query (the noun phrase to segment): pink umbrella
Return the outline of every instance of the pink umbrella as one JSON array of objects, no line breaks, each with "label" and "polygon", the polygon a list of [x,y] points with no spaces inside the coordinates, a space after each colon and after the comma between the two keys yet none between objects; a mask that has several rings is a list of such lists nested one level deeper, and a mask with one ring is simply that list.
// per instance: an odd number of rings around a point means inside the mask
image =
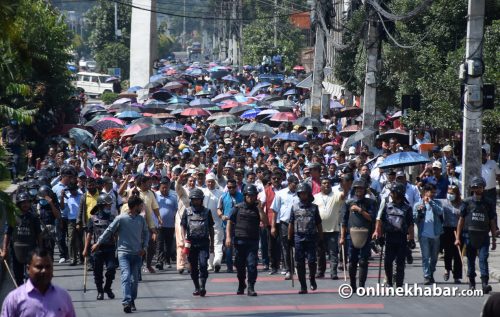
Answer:
[{"label": "pink umbrella", "polygon": [[121,120],[117,118],[111,117],[105,117],[99,120],[98,121],[98,122],[107,121],[112,121],[116,123],[121,125],[125,125],[125,123]]},{"label": "pink umbrella", "polygon": [[122,137],[128,136],[132,136],[136,134],[140,131],[145,128],[150,127],[150,125],[141,123],[137,124],[133,124],[128,127],[122,134]]},{"label": "pink umbrella", "polygon": [[293,67],[293,70],[300,71],[306,70],[305,69],[304,67],[300,65],[297,65]]},{"label": "pink umbrella", "polygon": [[239,105],[239,103],[237,101],[233,100],[223,100],[225,101],[221,102],[221,109],[230,109],[235,107]]},{"label": "pink umbrella", "polygon": [[185,126],[184,124],[184,128],[187,133],[191,134],[195,132],[195,130],[190,126],[186,124]]},{"label": "pink umbrella", "polygon": [[270,121],[283,122],[292,122],[296,120],[297,120],[297,116],[293,113],[289,112],[279,112],[281,113],[276,113],[271,116]]},{"label": "pink umbrella", "polygon": [[207,117],[211,115],[211,113],[201,108],[188,108],[184,110],[181,113],[182,116],[207,116]]}]

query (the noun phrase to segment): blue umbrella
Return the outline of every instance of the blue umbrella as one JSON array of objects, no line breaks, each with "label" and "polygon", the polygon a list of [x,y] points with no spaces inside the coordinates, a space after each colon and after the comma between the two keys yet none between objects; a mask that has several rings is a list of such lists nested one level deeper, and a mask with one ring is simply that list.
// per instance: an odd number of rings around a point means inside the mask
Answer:
[{"label": "blue umbrella", "polygon": [[262,82],[264,83],[259,83],[251,90],[250,95],[251,96],[255,95],[258,91],[264,88],[266,88],[272,85],[273,84],[266,82]]},{"label": "blue umbrella", "polygon": [[164,77],[166,76],[161,75],[163,74],[157,74],[159,75],[155,75],[151,76],[149,80],[150,82],[161,81],[166,78]]},{"label": "blue umbrella", "polygon": [[260,109],[256,108],[255,109],[251,109],[244,112],[240,117],[244,119],[252,119],[256,117],[261,111]]},{"label": "blue umbrella", "polygon": [[239,80],[235,77],[231,75],[227,75],[221,78],[221,79],[225,81],[228,81],[235,82],[239,83]]},{"label": "blue umbrella", "polygon": [[74,138],[76,142],[77,145],[80,145],[85,144],[89,146],[90,146],[93,140],[93,135],[89,132],[83,129],[77,128],[73,128],[68,131],[68,133],[70,138]]},{"label": "blue umbrella", "polygon": [[414,152],[399,152],[386,157],[384,160],[378,167],[381,168],[393,168],[409,166],[424,164],[430,162],[430,160],[424,156],[418,153]]},{"label": "blue umbrella", "polygon": [[187,105],[188,101],[188,100],[184,98],[178,96],[174,96],[172,97],[168,100],[168,104],[171,104],[186,103]]},{"label": "blue umbrella", "polygon": [[142,117],[143,116],[139,113],[135,111],[124,111],[116,116],[117,118],[122,119],[133,119]]},{"label": "blue umbrella", "polygon": [[136,92],[141,89],[144,89],[140,86],[132,86],[134,87],[130,87],[127,91],[128,92]]},{"label": "blue umbrella", "polygon": [[200,99],[196,99],[190,102],[189,105],[192,107],[198,107],[211,106],[215,105],[210,101],[212,100],[205,98],[198,98]]},{"label": "blue umbrella", "polygon": [[289,89],[291,90],[287,90],[283,95],[284,96],[295,95],[299,93],[294,89]]},{"label": "blue umbrella", "polygon": [[278,140],[279,139],[287,141],[296,142],[306,142],[308,141],[307,138],[297,133],[291,132],[286,132],[284,133],[280,133],[271,138],[274,140]]},{"label": "blue umbrella", "polygon": [[184,125],[178,122],[169,122],[171,123],[166,123],[161,126],[169,129],[174,131],[183,132],[184,130]]}]

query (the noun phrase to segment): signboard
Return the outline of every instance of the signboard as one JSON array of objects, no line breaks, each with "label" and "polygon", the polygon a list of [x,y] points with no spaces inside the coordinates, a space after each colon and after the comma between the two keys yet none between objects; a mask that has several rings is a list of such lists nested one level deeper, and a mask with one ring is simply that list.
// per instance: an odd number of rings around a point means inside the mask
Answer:
[{"label": "signboard", "polygon": [[121,78],[121,68],[108,68],[107,72],[109,76],[110,75],[116,77]]}]

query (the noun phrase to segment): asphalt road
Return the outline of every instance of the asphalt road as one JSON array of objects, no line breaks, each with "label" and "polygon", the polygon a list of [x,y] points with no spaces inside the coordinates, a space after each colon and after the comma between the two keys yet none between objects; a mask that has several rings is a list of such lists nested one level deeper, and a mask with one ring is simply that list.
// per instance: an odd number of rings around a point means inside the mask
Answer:
[{"label": "asphalt road", "polygon": [[[260,271],[256,286],[258,297],[238,296],[235,293],[237,286],[236,274],[220,273],[210,273],[207,289],[207,296],[203,298],[192,296],[193,287],[189,274],[180,275],[172,268],[155,274],[143,273],[143,280],[139,285],[139,294],[136,304],[138,311],[134,314],[142,316],[289,316],[362,316],[378,317],[399,316],[438,316],[442,317],[479,316],[484,302],[487,296],[477,298],[411,297],[402,298],[386,297],[361,298],[356,295],[349,299],[339,298],[338,289],[344,280],[333,281],[328,279],[318,280],[318,290],[305,295],[297,294],[299,282],[295,281],[295,288],[291,287],[291,281],[285,281],[281,275],[270,276],[265,272]],[[78,316],[123,316],[121,301],[122,296],[118,270],[113,288],[117,297],[113,300],[95,301],[96,292],[91,271],[88,276],[87,292],[83,294],[83,269],[81,265],[73,267],[56,262],[53,282],[67,289],[72,297]],[[408,265],[406,271],[406,283],[422,282],[421,257],[415,252],[415,261],[413,265]],[[378,260],[370,261],[370,268],[367,286],[376,286],[378,271]],[[454,286],[454,284],[442,282],[443,262],[439,261],[439,266],[435,277],[439,286]],[[494,282],[492,286],[495,291],[500,291],[500,285]],[[466,284],[462,284],[459,288],[466,289]],[[341,277],[343,271],[339,271]]]}]

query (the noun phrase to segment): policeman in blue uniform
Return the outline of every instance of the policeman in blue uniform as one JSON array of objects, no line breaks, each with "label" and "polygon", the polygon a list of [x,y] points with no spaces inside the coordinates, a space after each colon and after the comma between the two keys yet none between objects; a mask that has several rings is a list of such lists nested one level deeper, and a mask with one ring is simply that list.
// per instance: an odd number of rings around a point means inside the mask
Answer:
[{"label": "policeman in blue uniform", "polygon": [[488,262],[490,239],[488,232],[491,232],[491,250],[496,250],[496,240],[495,236],[496,228],[496,218],[495,203],[485,198],[483,194],[486,183],[482,177],[474,177],[471,182],[470,189],[473,195],[465,199],[462,204],[461,208],[459,221],[457,227],[457,238],[454,245],[460,246],[462,244],[466,244],[466,252],[468,269],[467,270],[467,275],[469,279],[469,289],[475,289],[476,285],[475,279],[476,275],[475,268],[475,264],[476,256],[479,256],[479,266],[483,292],[487,294],[491,291],[491,286],[488,285],[489,279],[489,273]]},{"label": "policeman in blue uniform", "polygon": [[406,189],[404,184],[398,183],[392,183],[390,187],[390,199],[388,198],[381,215],[381,219],[377,221],[377,226],[381,227],[383,235],[379,242],[386,244],[386,249],[384,261],[384,268],[386,276],[387,285],[393,286],[393,264],[396,260],[396,270],[395,279],[396,287],[402,287],[404,280],[405,259],[407,252],[407,246],[415,248],[414,233],[414,225],[412,208],[405,200],[405,193]]},{"label": "policeman in blue uniform", "polygon": [[38,202],[36,206],[42,227],[42,239],[43,247],[49,251],[53,260],[54,257],[54,250],[57,239],[56,225],[60,223],[56,221],[61,218],[59,203],[57,197],[50,187],[46,185],[41,185],[38,190]]},{"label": "policeman in blue uniform", "polygon": [[[359,262],[359,287],[364,287],[366,282],[368,270],[368,261],[371,251],[370,245],[372,228],[376,217],[375,201],[365,196],[367,192],[367,184],[361,179],[353,182],[351,194],[351,198],[344,203],[342,214],[343,214],[341,236],[339,244],[343,246],[348,239],[349,265],[349,270],[350,284],[353,290],[356,291],[357,285],[356,280],[358,265]],[[349,231],[349,238],[346,236]]]},{"label": "policeman in blue uniform", "polygon": [[211,211],[203,206],[204,193],[201,189],[195,188],[189,192],[190,207],[186,208],[181,220],[182,234],[185,238],[184,241],[190,243],[190,248],[188,256],[188,260],[191,266],[191,277],[195,287],[194,296],[200,296],[204,297],[206,294],[206,281],[208,277],[208,264],[209,252],[214,249],[214,222]]},{"label": "policeman in blue uniform", "polygon": [[257,200],[258,191],[255,185],[247,185],[244,190],[244,202],[237,204],[233,210],[226,228],[227,233],[226,246],[231,247],[231,233],[234,227],[235,260],[237,271],[237,275],[239,283],[237,293],[238,295],[242,295],[246,287],[245,281],[247,268],[248,268],[248,285],[247,296],[257,296],[254,287],[257,277],[257,255],[259,246],[260,226],[261,221],[267,228],[268,224],[267,217]]},{"label": "policeman in blue uniform", "polygon": [[317,267],[317,260],[316,249],[317,243],[323,239],[323,234],[322,230],[321,219],[317,205],[312,203],[314,199],[311,186],[304,182],[297,186],[297,194],[300,200],[298,206],[292,206],[290,219],[288,229],[289,246],[294,241],[295,249],[295,259],[298,277],[301,287],[299,294],[307,294],[305,259],[307,256],[309,270],[310,290],[317,290],[317,284],[315,279]]},{"label": "policeman in blue uniform", "polygon": [[[109,238],[108,240],[101,243],[99,248],[94,254],[94,279],[97,290],[97,300],[104,300],[104,293],[106,293],[109,299],[113,299],[115,296],[111,288],[112,283],[115,277],[116,269],[115,251],[116,247],[114,238]],[[90,218],[87,225],[86,231],[87,231],[83,256],[86,257],[92,242],[96,243],[99,238],[113,221],[114,217],[111,212],[111,207],[113,203],[113,199],[108,195],[103,193],[98,196],[97,205],[92,209]],[[106,265],[106,272],[105,274],[106,280],[103,288],[103,269]]]}]

